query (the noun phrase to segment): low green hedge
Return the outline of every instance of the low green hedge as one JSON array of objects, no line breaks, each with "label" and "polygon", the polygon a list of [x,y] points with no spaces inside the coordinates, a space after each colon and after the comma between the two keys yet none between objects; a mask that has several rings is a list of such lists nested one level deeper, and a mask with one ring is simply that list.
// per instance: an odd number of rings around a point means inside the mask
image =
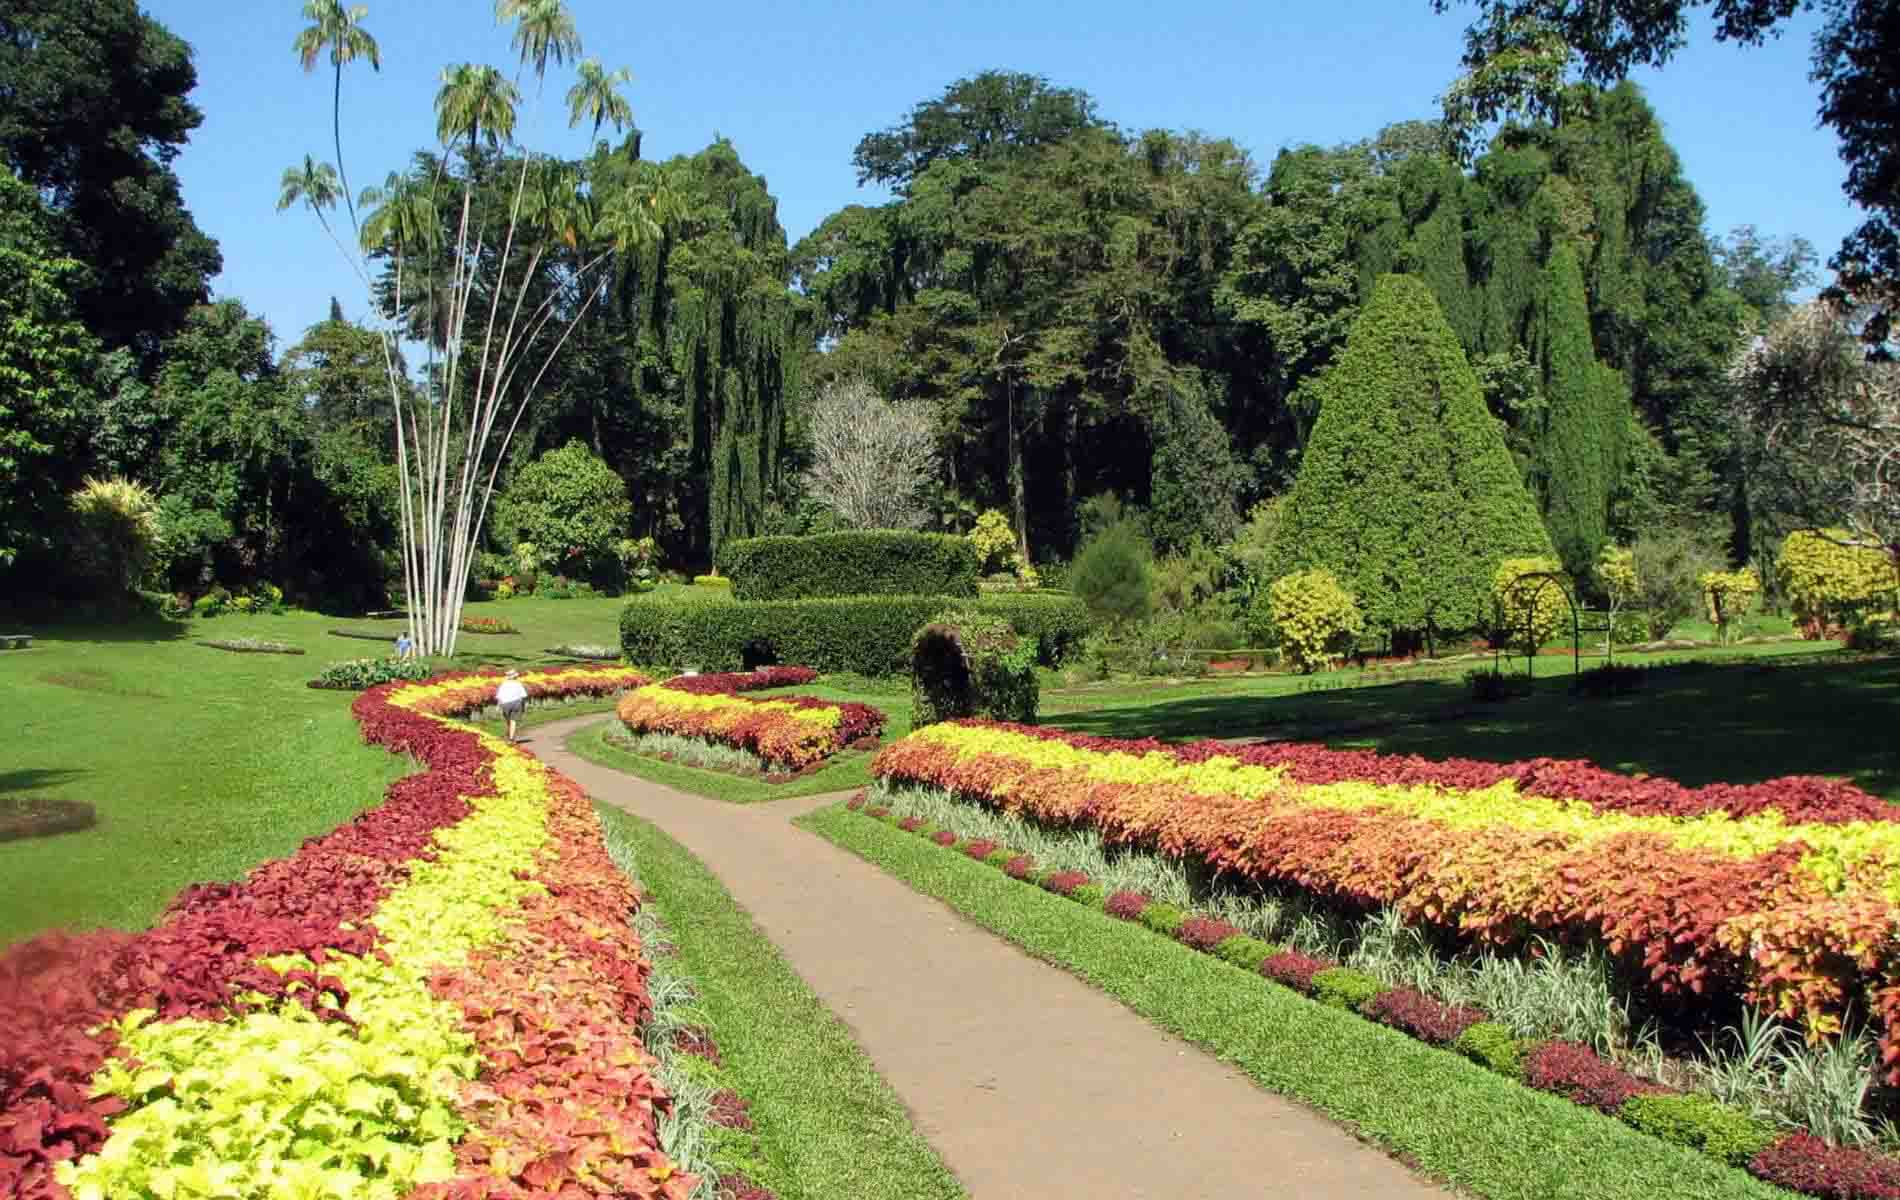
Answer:
[{"label": "low green hedge", "polygon": [[[908,668],[914,634],[944,609],[944,598],[932,595],[895,596],[873,595],[816,599],[708,603],[644,598],[627,603],[621,615],[622,647],[629,661],[646,666],[728,671],[769,663],[809,666],[821,671],[847,671],[867,675],[901,674]],[[1053,666],[1087,630],[1087,612],[1074,597],[1052,597],[1034,605],[1035,596],[980,596],[968,601],[980,611],[1002,617],[1023,636],[1037,639],[1039,660]]]},{"label": "low green hedge", "polygon": [[892,530],[858,530],[806,536],[778,536],[740,539],[723,543],[718,554],[718,567],[731,581],[736,600],[767,600],[878,595],[931,595],[964,597],[976,595],[979,561],[973,543],[961,536]]}]

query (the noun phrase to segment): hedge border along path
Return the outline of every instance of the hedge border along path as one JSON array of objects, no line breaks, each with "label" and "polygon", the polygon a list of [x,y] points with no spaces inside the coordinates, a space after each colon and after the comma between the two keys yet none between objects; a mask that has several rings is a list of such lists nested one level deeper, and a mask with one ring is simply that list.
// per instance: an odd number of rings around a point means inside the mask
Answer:
[{"label": "hedge border along path", "polygon": [[[391,784],[385,803],[236,883],[188,887],[156,927],[142,933],[50,934],[15,947],[0,962],[0,1192],[26,1197],[162,1194],[487,1196],[529,1189],[685,1200],[695,1183],[660,1151],[656,1109],[665,1103],[637,1028],[649,1009],[640,943],[626,922],[636,893],[607,856],[593,810],[577,787],[506,743],[445,719],[488,701],[499,676],[457,672],[426,683],[375,687],[351,705],[367,740],[419,758],[427,769]],[[528,672],[529,694],[556,697],[617,692],[642,679],[626,669]]]},{"label": "hedge border along path", "polygon": [[[1323,1118],[1255,1087],[1239,1073],[1161,1033],[1109,997],[974,930],[876,869],[792,826],[791,818],[838,798],[812,797],[740,807],[681,793],[587,763],[562,750],[543,749],[544,758],[597,799],[657,824],[708,866],[826,1006],[843,1019],[925,1136],[971,1195],[1086,1200],[1123,1196],[1218,1197],[1257,1195],[1268,1178],[1315,1200],[1374,1195],[1405,1200],[1445,1194]],[[548,727],[547,738],[555,746],[581,722]]]},{"label": "hedge border along path", "polygon": [[[1101,911],[1018,881],[995,867],[835,804],[804,817],[800,824],[1045,961],[1062,965],[1161,1027],[1231,1062],[1266,1089],[1304,1101],[1463,1191],[1496,1200],[1647,1200],[1660,1196],[1723,1200],[1790,1195],[1693,1151],[1663,1143],[1598,1113],[1522,1086],[1466,1060],[1340,1009],[1314,1002],[1219,959],[1163,937],[1152,937]],[[1260,1151],[1255,1137],[1249,1144],[1264,1174],[1279,1166],[1272,1150]],[[1315,1195],[1308,1187],[1288,1185],[1285,1194]]]},{"label": "hedge border along path", "polygon": [[1390,987],[1374,977],[1337,963],[1252,938],[1222,919],[1182,910],[1130,890],[1107,894],[1082,871],[1037,870],[1034,859],[989,839],[969,838],[869,803],[869,792],[859,792],[845,807],[1000,870],[1010,877],[1132,923],[1337,1008],[1347,1009],[1432,1045],[1447,1047],[1509,1078],[1597,1110],[1673,1143],[1727,1161],[1773,1184],[1823,1198],[1900,1198],[1900,1160],[1873,1152],[1833,1146],[1805,1133],[1786,1133],[1706,1096],[1688,1094],[1629,1075],[1585,1046],[1562,1041],[1516,1038],[1478,1009],[1446,1004],[1411,987]]}]

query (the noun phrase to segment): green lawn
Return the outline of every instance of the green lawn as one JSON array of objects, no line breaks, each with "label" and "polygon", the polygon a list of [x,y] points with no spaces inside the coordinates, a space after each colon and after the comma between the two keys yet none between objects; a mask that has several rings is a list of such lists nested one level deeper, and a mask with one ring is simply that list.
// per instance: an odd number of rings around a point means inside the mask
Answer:
[{"label": "green lawn", "polygon": [[1695,1152],[1668,1145],[1586,1108],[1531,1090],[1467,1061],[1341,1010],[1328,1008],[1220,960],[1025,883],[924,839],[833,805],[800,819],[800,824],[862,857],[1037,957],[1071,971],[1160,1027],[1208,1050],[1272,1091],[1297,1098],[1464,1193],[1501,1200],[1537,1196],[1591,1197],[1595,1200],[1647,1200],[1651,1197],[1764,1198],[1787,1195]]}]

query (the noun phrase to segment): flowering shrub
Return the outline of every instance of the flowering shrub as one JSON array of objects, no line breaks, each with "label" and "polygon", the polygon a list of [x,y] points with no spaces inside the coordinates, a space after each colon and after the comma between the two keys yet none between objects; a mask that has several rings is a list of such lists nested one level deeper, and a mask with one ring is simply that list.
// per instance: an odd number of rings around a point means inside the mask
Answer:
[{"label": "flowering shrub", "polygon": [[1827,1036],[1850,1004],[1864,1004],[1889,1025],[1882,1046],[1888,1068],[1900,1076],[1900,964],[1891,952],[1900,924],[1891,889],[1900,888],[1900,827],[1876,800],[1842,783],[1796,779],[1749,786],[1688,789],[1667,781],[1626,779],[1585,765],[1538,761],[1504,765],[1419,760],[1278,744],[1237,750],[1214,742],[1174,749],[1154,742],[1111,742],[1036,728],[958,721],[921,729],[881,752],[872,769],[887,780],[933,786],[1058,826],[1090,824],[1112,844],[1138,845],[1266,882],[1295,885],[1350,905],[1393,907],[1408,921],[1450,927],[1478,940],[1510,943],[1530,933],[1596,936],[1666,992],[1728,994]]}]

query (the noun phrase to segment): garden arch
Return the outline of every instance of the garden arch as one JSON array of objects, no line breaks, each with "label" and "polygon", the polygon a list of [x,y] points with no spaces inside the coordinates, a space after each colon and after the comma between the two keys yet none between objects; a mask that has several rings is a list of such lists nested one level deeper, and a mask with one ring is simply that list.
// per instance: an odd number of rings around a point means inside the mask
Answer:
[{"label": "garden arch", "polygon": [[[1534,677],[1534,662],[1538,649],[1535,622],[1538,601],[1545,590],[1554,587],[1565,602],[1570,616],[1573,638],[1573,677],[1580,674],[1580,651],[1581,621],[1580,612],[1567,578],[1560,572],[1536,571],[1517,576],[1505,590],[1514,609],[1526,613],[1522,631],[1527,657],[1527,676]],[[1503,627],[1503,604],[1499,601],[1499,626]]]}]

